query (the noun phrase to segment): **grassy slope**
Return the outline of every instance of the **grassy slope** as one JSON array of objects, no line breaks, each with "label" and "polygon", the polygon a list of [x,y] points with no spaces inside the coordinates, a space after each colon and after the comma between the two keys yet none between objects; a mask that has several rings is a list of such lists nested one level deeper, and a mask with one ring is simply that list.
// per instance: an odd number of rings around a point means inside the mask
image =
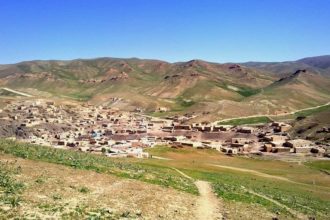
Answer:
[{"label": "grassy slope", "polygon": [[322,106],[314,109],[306,110],[299,111],[294,114],[296,117],[303,116],[310,116],[314,114],[317,114],[323,112],[330,111],[330,104],[328,105]]},{"label": "grassy slope", "polygon": [[[197,151],[193,149],[172,149],[171,148],[158,148],[150,149],[150,153],[161,156],[174,159],[171,161],[146,161],[149,163],[159,164],[177,167],[192,177],[212,182],[218,196],[228,201],[258,204],[273,212],[281,211],[287,217],[291,215],[275,204],[255,195],[248,193],[247,190],[251,190],[260,193],[281,203],[292,209],[310,216],[318,216],[322,219],[329,215],[330,195],[324,192],[329,190],[330,182],[328,176],[314,169],[310,169],[309,166],[303,166],[291,163],[276,161],[249,159],[237,157],[227,157],[213,151]],[[247,173],[214,167],[207,165],[209,163],[254,170],[271,175],[281,176],[287,178],[295,183],[273,179],[265,178]],[[313,186],[313,180],[317,184]],[[325,164],[329,165],[330,161]]]},{"label": "grassy slope", "polygon": [[[250,117],[238,119],[226,120],[222,122],[219,122],[220,125],[242,125],[257,124],[268,123],[272,121],[285,121],[294,119],[301,116],[306,117],[310,116],[313,118],[321,117],[328,118],[326,117],[328,116],[324,115],[319,116],[319,114],[329,112],[330,110],[330,104],[322,106],[313,109],[309,109],[303,110],[298,111],[293,114],[291,114],[280,116],[271,116],[267,117],[263,116]],[[321,123],[325,126],[327,125],[328,121],[325,122],[327,123]]]},{"label": "grassy slope", "polygon": [[22,96],[20,95],[6,90],[4,90],[0,88],[0,96],[9,97],[11,97]]},{"label": "grassy slope", "polygon": [[154,165],[137,164],[137,160],[121,159],[120,160],[105,158],[107,157],[83,153],[46,147],[27,144],[22,144],[6,140],[1,140],[0,145],[0,151],[4,153],[13,155],[18,157],[47,162],[60,164],[79,169],[84,169],[91,170],[102,173],[105,173],[127,178],[136,179],[151,183],[165,186],[196,194],[197,190],[191,181],[183,178],[170,168]]},{"label": "grassy slope", "polygon": [[[243,81],[239,72],[237,76],[226,68],[218,64],[213,64],[205,62],[200,62],[191,66],[184,63],[169,64],[161,61],[156,61],[132,59],[96,59],[94,60],[79,60],[63,62],[61,61],[36,61],[26,62],[15,65],[11,65],[8,71],[12,73],[28,73],[33,74],[29,77],[25,78],[16,78],[8,81],[7,86],[15,88],[36,88],[59,96],[63,95],[67,97],[84,101],[89,100],[93,97],[100,96],[103,94],[114,94],[118,96],[129,94],[139,94],[146,97],[150,95],[150,89],[159,90],[161,83],[164,87],[164,92],[171,93],[175,85],[180,81],[179,78],[182,77],[182,81],[192,80],[196,78],[189,75],[192,73],[198,74],[202,78],[197,80],[198,86],[191,86],[185,83],[179,84],[182,91],[181,96],[196,101],[219,100],[223,99],[240,100],[242,96],[249,96],[252,90],[250,86],[255,86],[255,81],[249,82],[249,78]],[[96,84],[87,84],[79,83],[78,80],[83,79],[100,79],[107,78],[118,75],[123,72],[129,75],[129,80],[119,81],[112,81]],[[258,85],[264,85],[271,82],[272,77],[266,77],[253,70],[244,70],[257,79]],[[241,89],[238,91],[232,91],[225,86],[222,88],[216,84],[232,84]],[[181,76],[171,82],[166,83],[165,76],[171,76],[176,74]],[[42,73],[49,73],[52,77],[48,79],[47,77],[36,77]],[[151,101],[147,98],[142,101]],[[6,73],[6,69],[0,72]],[[208,94],[211,90],[213,94]]]},{"label": "grassy slope", "polygon": [[[157,219],[161,214],[166,219],[187,219],[194,219],[193,204],[195,205],[197,196],[169,188],[134,180],[127,179],[88,170],[80,170],[62,165],[26,159],[19,158],[6,154],[0,153],[0,161],[2,161],[0,173],[1,179],[6,181],[6,187],[14,188],[16,193],[14,203],[10,202],[2,203],[8,200],[2,200],[3,189],[0,185],[0,219],[114,219],[140,219],[142,214],[144,219]],[[15,185],[18,183],[24,186],[18,191]],[[2,175],[5,171],[10,176],[10,180]]]},{"label": "grassy slope", "polygon": [[330,96],[330,90],[329,88],[330,78],[321,76],[313,73],[308,72],[306,73],[302,73],[299,75],[292,76],[285,78],[281,81],[278,81],[264,88],[262,93],[256,99],[263,99],[270,100],[274,103],[280,107],[283,106],[289,107],[289,109],[298,109],[323,104],[329,100]]},{"label": "grassy slope", "polygon": [[307,162],[306,165],[312,168],[322,171],[327,171],[325,172],[330,173],[330,165],[329,161],[309,161],[311,162]]},{"label": "grassy slope", "polygon": [[[103,58],[91,60],[57,61],[34,61],[22,63],[0,70],[0,75],[6,76],[10,73],[31,73],[36,76],[42,73],[48,73],[53,77],[38,77],[16,78],[6,81],[6,86],[19,89],[23,88],[35,88],[63,98],[69,98],[81,101],[90,101],[95,104],[106,103],[113,97],[121,97],[128,101],[121,108],[129,109],[138,106],[144,108],[150,113],[160,106],[169,107],[173,111],[162,115],[174,114],[186,112],[201,112],[213,109],[212,113],[219,117],[235,117],[240,109],[250,109],[249,115],[259,113],[267,113],[268,107],[271,113],[284,106],[289,110],[297,109],[312,106],[323,103],[329,99],[329,80],[322,76],[310,77],[302,77],[302,82],[295,83],[288,85],[268,86],[277,79],[270,74],[253,68],[230,69],[228,64],[223,65],[201,61],[192,61],[184,63],[177,63],[171,64],[161,61],[130,59],[118,59]],[[111,80],[100,83],[82,83],[78,80],[95,79],[107,79],[127,72],[129,79],[115,81]],[[192,100],[193,105],[187,106],[181,104],[179,98]],[[233,101],[234,105],[223,104],[224,99]],[[264,104],[265,99],[274,104]]]},{"label": "grassy slope", "polygon": [[[9,205],[13,207],[17,207],[20,203],[21,199],[20,195],[24,187],[23,183],[16,181],[14,177],[13,176],[20,173],[20,169],[19,167],[15,167],[12,163],[7,163],[0,161],[0,204],[2,204]],[[0,210],[0,217],[3,210],[1,208]]]},{"label": "grassy slope", "polygon": [[[222,198],[227,202],[241,202],[247,204],[257,204],[265,208],[274,213],[279,211],[283,217],[288,218],[292,217],[288,211],[265,199],[247,192],[246,190],[252,190],[275,200],[298,212],[305,213],[310,216],[317,216],[322,219],[329,214],[329,193],[325,193],[329,188],[329,179],[325,174],[313,168],[296,164],[277,161],[259,160],[255,160],[237,157],[231,158],[212,150],[197,150],[189,148],[181,149],[174,149],[166,147],[158,147],[149,149],[151,154],[171,158],[171,161],[160,160],[110,159],[105,157],[72,151],[55,149],[51,148],[14,142],[6,140],[1,140],[0,147],[1,152],[23,158],[65,165],[78,169],[92,170],[101,173],[111,174],[116,176],[134,179],[177,189],[195,194],[197,193],[196,189],[191,180],[186,179],[174,171],[171,167],[175,167],[183,171],[194,178],[209,181],[213,184],[215,190],[218,196]],[[251,169],[271,175],[275,175],[287,178],[292,182],[284,181],[257,176],[247,173],[214,167],[209,165],[210,163]],[[327,161],[322,167],[327,166]]]}]

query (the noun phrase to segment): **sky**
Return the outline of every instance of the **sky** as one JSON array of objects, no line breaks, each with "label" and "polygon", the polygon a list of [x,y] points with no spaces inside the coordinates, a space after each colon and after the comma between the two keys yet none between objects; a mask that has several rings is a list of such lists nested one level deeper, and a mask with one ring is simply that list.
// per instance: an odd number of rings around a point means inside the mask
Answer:
[{"label": "sky", "polygon": [[193,59],[199,59],[216,62],[277,61],[294,60],[305,57],[330,54],[330,0],[0,0],[0,63],[4,64],[30,60],[67,59],[106,57],[117,57],[124,58],[133,57],[165,60],[170,62],[185,61]]}]

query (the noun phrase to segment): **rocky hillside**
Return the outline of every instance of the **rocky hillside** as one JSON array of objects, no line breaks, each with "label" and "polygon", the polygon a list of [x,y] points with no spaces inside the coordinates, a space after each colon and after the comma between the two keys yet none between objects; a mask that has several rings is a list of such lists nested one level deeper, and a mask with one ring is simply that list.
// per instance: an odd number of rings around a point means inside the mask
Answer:
[{"label": "rocky hillside", "polygon": [[[310,59],[283,63],[271,63],[221,64],[208,62],[200,60],[193,60],[186,62],[170,63],[157,60],[99,58],[85,60],[81,59],[69,61],[29,61],[16,64],[0,66],[0,86],[27,92],[39,96],[56,97],[81,101],[89,101],[95,104],[107,104],[115,107],[127,109],[143,108],[148,112],[152,112],[163,106],[169,109],[169,114],[174,114],[178,112],[198,112],[205,116],[212,109],[212,117],[225,117],[275,112],[284,106],[289,110],[324,103],[330,99],[330,82],[324,62],[312,62]],[[304,73],[297,76],[291,76],[300,70]],[[286,103],[290,98],[297,101]],[[285,93],[285,99],[282,98]]]},{"label": "rocky hillside", "polygon": [[324,142],[328,142],[330,139],[330,110],[329,108],[324,111],[309,116],[305,116],[297,117],[296,119],[293,123],[293,127],[290,131],[290,135],[293,137],[298,138],[303,138],[316,141]]}]

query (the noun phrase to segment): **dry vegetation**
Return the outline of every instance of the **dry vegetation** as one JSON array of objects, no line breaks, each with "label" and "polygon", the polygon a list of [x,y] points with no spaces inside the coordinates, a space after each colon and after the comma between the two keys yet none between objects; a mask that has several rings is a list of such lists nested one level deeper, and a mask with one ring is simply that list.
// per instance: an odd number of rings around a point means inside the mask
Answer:
[{"label": "dry vegetation", "polygon": [[[119,178],[111,175],[97,173],[93,171],[79,170],[60,165],[23,159],[1,154],[0,157],[2,163],[9,163],[10,169],[14,169],[19,167],[19,172],[12,172],[11,177],[11,184],[15,184],[19,183],[19,188],[22,192],[16,196],[16,200],[9,202],[2,200],[0,203],[0,218],[7,218],[18,217],[43,219],[51,217],[56,218],[76,219],[89,218],[99,219],[97,217],[119,219],[117,218],[160,219],[189,219],[194,218],[193,208],[196,204],[196,200],[197,196],[167,188],[145,183],[139,181]],[[17,191],[17,186],[13,185]]]}]

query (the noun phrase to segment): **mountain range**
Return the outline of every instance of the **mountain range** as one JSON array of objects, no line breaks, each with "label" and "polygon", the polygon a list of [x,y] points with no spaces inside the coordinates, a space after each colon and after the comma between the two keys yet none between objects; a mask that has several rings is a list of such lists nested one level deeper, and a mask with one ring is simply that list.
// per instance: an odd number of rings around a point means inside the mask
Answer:
[{"label": "mountain range", "polygon": [[[220,64],[199,60],[171,63],[158,60],[149,60],[133,58],[127,59],[113,58],[79,59],[68,61],[53,60],[47,61],[27,61],[14,64],[0,65],[0,86],[18,90],[39,97],[47,97],[108,105],[121,109],[130,110],[141,108],[146,112],[156,116],[190,113],[198,114],[200,119],[211,120],[215,119],[260,114],[278,114],[327,103],[330,99],[330,55],[300,59],[296,61],[280,62],[263,62],[229,63]],[[156,110],[163,107],[169,111],[160,113]]]}]

